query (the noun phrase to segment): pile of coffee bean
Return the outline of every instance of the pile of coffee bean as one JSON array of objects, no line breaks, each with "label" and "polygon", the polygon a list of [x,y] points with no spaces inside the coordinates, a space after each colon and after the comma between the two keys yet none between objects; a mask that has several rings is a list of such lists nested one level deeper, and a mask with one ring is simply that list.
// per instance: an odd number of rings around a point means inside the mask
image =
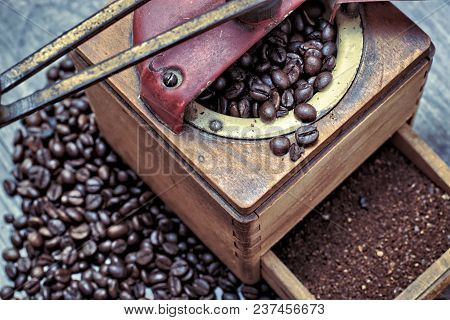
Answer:
[{"label": "pile of coffee bean", "polygon": [[[134,172],[127,167],[102,138],[84,93],[79,93],[26,118],[23,123],[25,128],[17,130],[14,138],[13,169],[13,178],[4,181],[4,190],[11,196],[19,195],[22,201],[22,215],[4,214],[5,223],[11,224],[10,246],[2,251],[5,272],[11,283],[0,288],[0,298],[5,299],[19,298],[42,299],[270,299],[277,298],[264,282],[254,286],[243,285],[191,232],[138,177]],[[75,72],[73,62],[67,59],[48,71],[49,84],[64,78]]]},{"label": "pile of coffee bean", "polygon": [[[199,96],[198,101],[211,110],[234,117],[249,118],[258,118],[267,123],[271,123],[278,117],[284,117],[298,105],[308,101],[316,91],[320,91],[327,87],[333,79],[331,71],[335,68],[337,51],[336,40],[336,27],[323,18],[324,10],[320,2],[309,1],[304,4],[246,53],[208,88]],[[303,120],[301,109],[295,113],[299,120]],[[305,117],[312,122],[316,117],[309,113]]]}]

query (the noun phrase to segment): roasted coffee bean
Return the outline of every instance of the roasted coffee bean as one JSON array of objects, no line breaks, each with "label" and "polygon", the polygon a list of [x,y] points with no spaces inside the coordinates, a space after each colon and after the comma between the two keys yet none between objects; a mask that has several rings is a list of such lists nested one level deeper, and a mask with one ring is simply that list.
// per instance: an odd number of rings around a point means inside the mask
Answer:
[{"label": "roasted coffee bean", "polygon": [[240,117],[240,113],[238,108],[238,104],[234,101],[232,101],[229,106],[229,115],[235,117]]},{"label": "roasted coffee bean", "polygon": [[62,235],[66,231],[66,227],[64,223],[60,220],[56,219],[52,219],[48,221],[48,228],[50,232],[54,235]]},{"label": "roasted coffee bean", "polygon": [[15,220],[15,216],[12,214],[8,213],[3,216],[3,218],[5,223],[12,224]]},{"label": "roasted coffee bean", "polygon": [[122,264],[112,264],[107,267],[108,273],[110,276],[116,279],[122,279],[126,278],[127,274],[126,270]]},{"label": "roasted coffee bean", "polygon": [[18,251],[17,250],[12,248],[10,248],[3,250],[2,255],[2,256],[4,260],[14,262],[18,260],[20,256]]},{"label": "roasted coffee bean", "polygon": [[288,76],[284,71],[280,70],[273,70],[271,73],[271,77],[273,82],[276,87],[283,90],[287,89],[290,85],[290,80]]},{"label": "roasted coffee bean", "polygon": [[5,272],[9,279],[14,281],[18,274],[18,270],[15,264],[10,262],[6,264],[5,268]]},{"label": "roasted coffee bean", "polygon": [[97,244],[92,240],[88,240],[88,241],[84,243],[81,250],[81,254],[85,257],[89,257],[95,254],[97,250]]},{"label": "roasted coffee bean", "polygon": [[72,238],[72,239],[77,240],[77,241],[86,239],[89,236],[90,232],[90,228],[88,224],[84,223],[80,225],[72,228],[70,229],[69,233]]},{"label": "roasted coffee bean", "polygon": [[229,71],[230,75],[232,80],[238,82],[242,82],[246,79],[247,73],[242,69],[238,67],[232,67]]},{"label": "roasted coffee bean", "polygon": [[14,288],[13,288],[9,286],[2,286],[0,290],[0,298],[3,300],[9,300],[13,298],[14,296]]},{"label": "roasted coffee bean", "polygon": [[116,224],[118,225],[114,225],[108,228],[107,233],[108,237],[112,239],[117,239],[123,237],[127,235],[129,229],[127,225],[125,224]]},{"label": "roasted coffee bean", "polygon": [[317,141],[318,137],[319,137],[319,133],[316,127],[312,125],[308,125],[306,126],[302,126],[296,131],[295,135],[297,143],[301,146],[306,146],[312,144]]},{"label": "roasted coffee bean", "polygon": [[321,91],[324,89],[331,83],[332,79],[332,75],[331,73],[327,71],[323,71],[317,75],[315,80],[314,83],[314,87],[317,91]]},{"label": "roasted coffee bean", "polygon": [[334,41],[336,36],[336,32],[335,27],[328,23],[322,31],[321,35],[321,39],[323,42]]},{"label": "roasted coffee bean", "polygon": [[273,104],[275,108],[275,110],[279,110],[281,103],[281,97],[278,91],[273,91],[271,97],[271,101]]},{"label": "roasted coffee bean", "polygon": [[294,97],[296,102],[299,103],[305,102],[312,98],[312,97],[314,93],[313,86],[310,84],[306,82],[302,82],[302,83],[298,85],[297,89],[294,92]]},{"label": "roasted coffee bean", "polygon": [[286,154],[289,150],[290,144],[290,142],[288,138],[283,136],[278,136],[280,137],[275,137],[271,139],[270,143],[270,147],[273,153],[277,156],[282,156]]},{"label": "roasted coffee bean", "polygon": [[300,76],[301,72],[301,70],[299,66],[296,62],[297,61],[289,61],[291,62],[287,63],[283,70],[287,75],[289,80],[290,85],[292,85],[297,82]]},{"label": "roasted coffee bean", "polygon": [[286,57],[287,53],[285,49],[281,47],[277,47],[272,49],[270,54],[270,58],[274,63],[278,64],[282,64],[286,61]]},{"label": "roasted coffee bean", "polygon": [[170,270],[172,265],[172,261],[169,257],[162,255],[158,254],[156,257],[155,262],[156,267],[157,267],[162,270],[166,270],[166,271]]},{"label": "roasted coffee bean", "polygon": [[323,62],[322,71],[330,71],[330,72],[335,68],[336,64],[336,58],[333,56],[328,56],[324,58]]},{"label": "roasted coffee bean", "polygon": [[175,276],[177,277],[181,277],[183,276],[190,270],[187,262],[183,260],[176,260],[172,265],[170,269],[170,273]]},{"label": "roasted coffee bean", "polygon": [[259,295],[258,289],[255,288],[251,286],[245,285],[242,288],[242,293],[245,298],[250,300],[254,300],[258,298],[258,293]]},{"label": "roasted coffee bean", "polygon": [[217,78],[214,84],[214,89],[218,91],[222,91],[226,88],[227,84],[226,78],[221,76],[218,78]]},{"label": "roasted coffee bean", "polygon": [[136,263],[142,266],[146,266],[152,261],[154,256],[153,251],[151,248],[144,248],[140,250],[139,250],[136,255]]},{"label": "roasted coffee bean", "polygon": [[[27,133],[17,132],[14,141],[16,151],[13,178],[4,183],[6,188],[15,189],[22,199],[23,216],[5,215],[5,221],[14,227],[10,237],[12,248],[2,251],[2,257],[6,260],[5,273],[14,283],[14,290],[32,299],[135,299],[149,298],[150,286],[155,298],[168,298],[186,299],[190,297],[212,300],[220,276],[227,274],[227,270],[187,228],[180,220],[171,214],[164,205],[106,144],[100,134],[84,94],[80,93],[48,107],[24,121]],[[282,92],[276,89],[269,74],[274,70],[283,70],[286,61],[276,65],[258,59],[260,54],[258,47],[254,55],[244,55],[231,74],[217,80],[212,88],[209,103],[218,103],[222,98],[229,104],[236,103],[239,117],[258,117],[259,102],[250,95],[250,88],[263,101],[276,100],[278,112],[287,112],[282,103]],[[238,98],[228,101],[224,95],[227,89],[242,80],[245,89]],[[252,73],[256,65],[268,63],[268,71],[257,76]],[[57,72],[51,77],[56,81],[69,76],[71,72],[61,72]],[[236,294],[241,282],[233,282],[227,292]],[[274,33],[273,43],[286,41],[287,37]],[[267,47],[266,58],[272,60],[269,56],[277,46],[271,45]],[[278,29],[289,30],[287,21]],[[283,49],[276,52],[284,58]],[[1,296],[10,297],[10,292]]]},{"label": "roasted coffee bean", "polygon": [[27,274],[30,270],[32,265],[31,264],[31,259],[22,257],[18,259],[17,264],[17,268],[19,272]]},{"label": "roasted coffee bean", "polygon": [[208,294],[210,290],[210,286],[208,282],[206,280],[199,278],[201,279],[197,279],[193,282],[192,287],[195,293],[199,296],[204,296]]},{"label": "roasted coffee bean", "polygon": [[291,90],[285,90],[281,98],[281,102],[282,106],[283,106],[289,110],[293,107],[294,103],[294,96]]},{"label": "roasted coffee bean", "polygon": [[55,279],[57,282],[64,283],[68,283],[71,279],[71,273],[68,269],[62,268],[60,269],[59,269],[54,273]]},{"label": "roasted coffee bean", "polygon": [[30,233],[29,233],[27,237],[28,243],[29,243],[35,248],[39,248],[43,245],[44,241],[42,237],[38,232],[34,231]]},{"label": "roasted coffee bean", "polygon": [[271,89],[268,85],[261,83],[256,83],[251,85],[250,90],[250,95],[254,100],[263,102],[264,101],[268,100],[270,97]]},{"label": "roasted coffee bean", "polygon": [[242,118],[249,118],[251,114],[250,102],[246,99],[241,99],[238,104],[239,116]]},{"label": "roasted coffee bean", "polygon": [[295,143],[293,143],[290,147],[289,149],[289,153],[291,161],[295,162],[299,160],[304,153],[305,152],[304,148],[299,146]]},{"label": "roasted coffee bean", "polygon": [[315,121],[317,116],[317,112],[315,108],[311,105],[307,103],[302,103],[297,105],[294,109],[294,114],[297,119],[304,122],[310,122]]},{"label": "roasted coffee bean", "polygon": [[258,112],[261,119],[263,121],[268,123],[274,121],[276,118],[276,110],[274,104],[270,101],[266,101],[259,107]]},{"label": "roasted coffee bean", "polygon": [[5,191],[7,195],[12,196],[13,196],[16,194],[17,186],[15,182],[11,180],[7,179],[8,180],[4,180],[3,185]]},{"label": "roasted coffee bean", "polygon": [[175,297],[180,295],[182,291],[182,284],[179,278],[171,275],[168,279],[168,284],[169,290],[171,295]]},{"label": "roasted coffee bean", "polygon": [[225,93],[225,98],[230,99],[235,99],[239,97],[244,91],[245,87],[245,84],[242,82],[236,82],[227,89]]},{"label": "roasted coffee bean", "polygon": [[320,58],[314,56],[310,56],[306,58],[304,64],[304,71],[309,75],[315,75],[320,72],[320,71],[322,67],[322,63]]},{"label": "roasted coffee bean", "polygon": [[98,209],[102,206],[103,200],[102,196],[98,194],[88,194],[85,201],[85,206],[87,210],[91,210],[93,211]]},{"label": "roasted coffee bean", "polygon": [[116,239],[118,240],[113,241],[111,245],[111,250],[116,254],[122,254],[126,252],[127,248],[127,243],[125,240],[121,239]]},{"label": "roasted coffee bean", "polygon": [[156,271],[158,272],[152,272],[149,276],[149,284],[152,285],[153,285],[164,282],[167,280],[167,274],[162,272]]},{"label": "roasted coffee bean", "polygon": [[62,195],[63,190],[61,185],[57,184],[52,184],[47,191],[46,195],[49,200],[53,202],[56,202]]}]

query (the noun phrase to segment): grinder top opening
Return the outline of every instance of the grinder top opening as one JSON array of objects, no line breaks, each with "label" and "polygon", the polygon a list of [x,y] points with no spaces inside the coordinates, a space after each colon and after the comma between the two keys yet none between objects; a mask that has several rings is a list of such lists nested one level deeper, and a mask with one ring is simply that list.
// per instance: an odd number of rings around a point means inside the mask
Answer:
[{"label": "grinder top opening", "polygon": [[[339,12],[336,17],[337,29],[338,31],[336,43],[338,48],[338,54],[336,58],[336,66],[332,72],[333,76],[333,81],[325,90],[316,93],[308,102],[316,108],[317,112],[317,121],[331,111],[339,102],[344,96],[350,87],[357,73],[361,61],[363,48],[363,33],[360,16],[349,16]],[[186,110],[185,117],[186,122],[195,127],[206,132],[223,137],[237,139],[264,139],[294,132],[301,124],[295,117],[292,109],[288,115],[277,119],[272,123],[268,124],[257,118],[239,118],[226,115],[213,111],[194,101],[190,103]]]}]

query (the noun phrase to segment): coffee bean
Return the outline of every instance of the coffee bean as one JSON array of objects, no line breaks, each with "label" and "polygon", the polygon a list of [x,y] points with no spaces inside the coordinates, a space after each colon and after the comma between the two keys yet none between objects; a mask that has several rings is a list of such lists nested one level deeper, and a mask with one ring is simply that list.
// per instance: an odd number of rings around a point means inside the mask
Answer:
[{"label": "coffee bean", "polygon": [[42,237],[39,233],[34,231],[34,232],[29,233],[27,237],[28,242],[35,248],[40,248],[43,244],[44,241]]},{"label": "coffee bean", "polygon": [[238,104],[234,101],[232,101],[229,106],[229,115],[235,117],[240,117],[240,113],[238,108]]},{"label": "coffee bean", "polygon": [[297,119],[304,122],[310,122],[315,121],[317,116],[317,112],[315,108],[311,105],[307,103],[302,103],[297,105],[294,109],[294,114]]},{"label": "coffee bean", "polygon": [[263,102],[264,101],[268,100],[270,97],[271,88],[267,85],[262,83],[256,83],[250,86],[250,95],[254,100]]},{"label": "coffee bean", "polygon": [[116,224],[118,225],[114,225],[108,228],[107,233],[108,237],[112,239],[117,239],[126,236],[129,230],[127,225],[125,224]]},{"label": "coffee bean", "polygon": [[313,87],[312,85],[306,82],[302,82],[301,85],[300,83],[294,93],[294,97],[296,102],[299,103],[305,102],[312,98],[313,94],[314,94]]},{"label": "coffee bean", "polygon": [[77,241],[86,239],[89,236],[90,232],[90,228],[88,224],[84,223],[78,226],[74,227],[72,227],[69,232],[69,233],[72,238],[72,239],[77,240]]},{"label": "coffee bean", "polygon": [[155,262],[156,267],[160,268],[159,269],[167,271],[171,269],[172,264],[172,260],[168,257],[163,255],[158,254],[156,257]]},{"label": "coffee bean", "polygon": [[288,138],[283,136],[279,136],[279,137],[272,138],[270,142],[270,147],[273,153],[274,154],[278,156],[282,156],[286,154],[289,150],[290,144],[290,142]]},{"label": "coffee bean", "polygon": [[126,278],[127,274],[126,270],[122,264],[112,264],[107,267],[108,273],[110,276],[116,279],[122,279]]},{"label": "coffee bean", "polygon": [[327,24],[325,28],[322,30],[321,37],[322,41],[325,42],[330,41],[334,41],[336,36],[336,31],[334,27],[330,24]]},{"label": "coffee bean", "polygon": [[112,252],[116,253],[117,254],[122,254],[126,252],[127,248],[127,242],[123,239],[118,239],[114,241],[113,241],[111,245]]},{"label": "coffee bean", "polygon": [[200,296],[204,296],[208,294],[210,290],[210,286],[208,282],[203,279],[199,278],[201,279],[197,279],[193,282],[192,287],[195,293]]},{"label": "coffee bean", "polygon": [[173,275],[177,277],[181,277],[186,274],[189,270],[189,266],[187,262],[183,260],[176,260],[172,265],[170,269],[170,273]]},{"label": "coffee bean", "polygon": [[310,56],[305,59],[304,70],[307,74],[311,75],[315,75],[320,71],[322,67],[322,63],[320,58],[314,56]]},{"label": "coffee bean", "polygon": [[150,248],[144,248],[137,252],[136,258],[136,262],[140,265],[143,266],[147,266],[153,259],[154,253],[153,255],[153,250]]},{"label": "coffee bean", "polygon": [[271,122],[275,120],[276,116],[276,110],[274,104],[270,101],[266,101],[259,107],[258,112],[260,117],[262,121],[267,122]]},{"label": "coffee bean", "polygon": [[87,242],[83,244],[81,251],[81,252],[85,257],[89,257],[95,254],[97,250],[97,244],[92,240],[88,240]]},{"label": "coffee bean", "polygon": [[8,180],[4,180],[3,185],[5,191],[7,195],[11,196],[11,197],[15,195],[16,194],[17,186],[15,182],[11,180],[7,179]]},{"label": "coffee bean", "polygon": [[66,227],[64,223],[60,220],[56,219],[50,219],[48,223],[48,228],[50,232],[54,235],[61,235],[66,231]]},{"label": "coffee bean", "polygon": [[14,289],[12,287],[8,286],[2,286],[0,290],[0,298],[3,300],[9,300],[13,298],[14,296]]},{"label": "coffee bean", "polygon": [[274,70],[273,72],[272,70],[271,76],[272,80],[276,87],[283,90],[287,89],[290,85],[290,81],[288,76],[284,71],[280,70]]},{"label": "coffee bean", "polygon": [[278,64],[282,64],[286,61],[286,57],[287,53],[285,49],[281,47],[277,47],[272,49],[270,54],[270,58],[274,63]]},{"label": "coffee bean", "polygon": [[312,125],[308,125],[306,126],[302,126],[296,131],[295,135],[297,143],[301,146],[304,146],[312,144],[317,141],[318,137],[319,137],[319,133],[316,127]]},{"label": "coffee bean", "polygon": [[55,280],[61,283],[68,283],[71,279],[71,273],[68,269],[62,268],[60,269],[58,269],[55,273]]},{"label": "coffee bean", "polygon": [[180,280],[175,276],[170,275],[168,279],[168,284],[169,290],[171,295],[175,297],[180,295],[182,291],[182,284]]},{"label": "coffee bean", "polygon": [[19,253],[17,250],[10,248],[3,250],[2,255],[2,256],[4,260],[14,262],[18,260],[20,256],[19,257]]},{"label": "coffee bean", "polygon": [[321,91],[327,87],[330,83],[332,80],[332,75],[331,73],[327,71],[323,71],[317,75],[315,80],[314,83],[314,87],[317,91]]},{"label": "coffee bean", "polygon": [[304,148],[299,146],[295,143],[293,143],[290,147],[289,149],[289,153],[291,161],[295,162],[299,160],[304,153],[305,152]]},{"label": "coffee bean", "polygon": [[153,285],[164,282],[167,280],[167,274],[162,272],[157,271],[159,272],[154,272],[149,275],[149,284],[152,285]]},{"label": "coffee bean", "polygon": [[178,246],[172,243],[166,242],[162,244],[162,248],[164,252],[171,256],[173,256],[177,255],[178,251]]},{"label": "coffee bean", "polygon": [[293,107],[294,103],[294,96],[291,90],[285,90],[281,98],[281,104],[285,107],[290,110]]},{"label": "coffee bean", "polygon": [[235,99],[239,97],[244,91],[245,87],[245,84],[242,82],[236,82],[226,90],[225,95],[226,98],[232,100],[230,99]]},{"label": "coffee bean", "polygon": [[15,264],[10,262],[6,264],[5,268],[5,272],[9,279],[14,281],[18,274],[18,270]]},{"label": "coffee bean", "polygon": [[78,282],[78,289],[83,295],[84,296],[88,298],[91,297],[94,291],[94,287],[90,281],[82,280]]},{"label": "coffee bean", "polygon": [[57,184],[52,184],[47,191],[46,195],[49,200],[53,202],[56,202],[62,195],[63,190],[61,185]]},{"label": "coffee bean", "polygon": [[101,195],[97,194],[88,194],[86,198],[86,203],[85,205],[87,210],[96,210],[100,208],[103,202],[103,199]]}]

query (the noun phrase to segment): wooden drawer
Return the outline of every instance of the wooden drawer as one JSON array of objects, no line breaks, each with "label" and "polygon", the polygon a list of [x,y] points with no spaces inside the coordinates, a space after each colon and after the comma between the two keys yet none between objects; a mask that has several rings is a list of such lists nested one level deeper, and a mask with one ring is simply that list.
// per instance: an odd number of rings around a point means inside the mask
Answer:
[{"label": "wooden drawer", "polygon": [[[450,192],[450,171],[447,165],[431,150],[429,146],[416,135],[409,125],[405,124],[395,135],[392,139],[393,144],[423,172],[428,177],[447,194]],[[283,299],[293,299],[306,300],[315,299],[314,295],[310,292],[273,251],[269,251],[261,258],[261,272],[262,276]],[[448,250],[396,297],[396,299],[433,299],[450,284],[450,247]]]}]

